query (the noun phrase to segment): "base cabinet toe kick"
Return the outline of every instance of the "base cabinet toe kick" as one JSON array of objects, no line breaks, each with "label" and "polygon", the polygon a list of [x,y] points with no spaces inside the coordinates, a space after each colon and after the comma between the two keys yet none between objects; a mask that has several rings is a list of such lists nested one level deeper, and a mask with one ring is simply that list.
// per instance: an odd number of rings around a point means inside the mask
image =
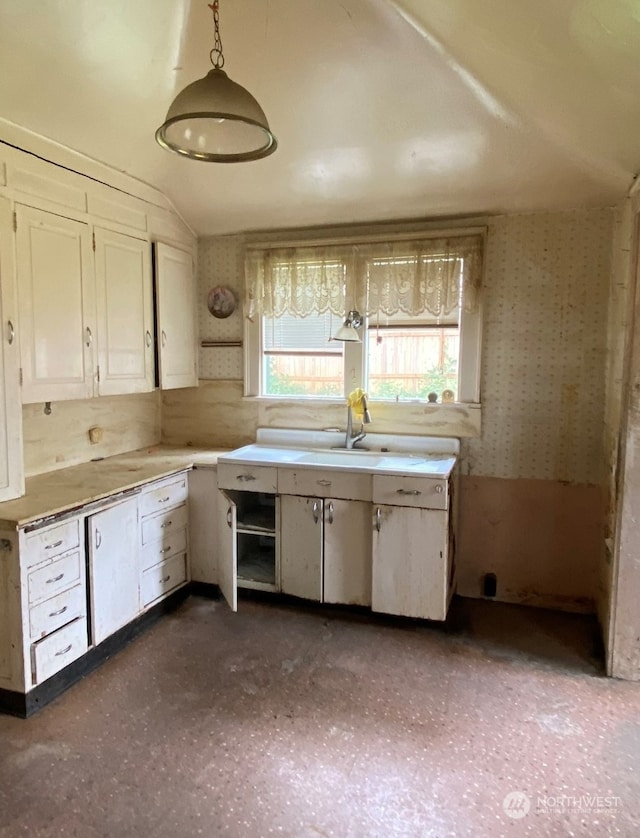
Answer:
[{"label": "base cabinet toe kick", "polygon": [[127,628],[144,622],[147,614],[162,611],[161,605],[190,581],[189,538],[188,475],[185,471],[103,499],[68,513],[13,529],[0,526],[0,709],[27,716],[40,702],[28,697],[44,695],[50,700],[84,675],[82,660],[87,659],[87,671],[94,669],[104,650],[116,651],[113,638],[120,637],[122,646],[133,632]]},{"label": "base cabinet toe kick", "polygon": [[238,588],[274,591],[318,602],[364,606],[381,613],[444,621],[455,586],[455,537],[457,521],[457,471],[455,467],[445,476],[419,476],[303,467],[236,464],[222,460],[218,464],[218,516],[217,549],[218,583],[232,610],[238,610]]}]

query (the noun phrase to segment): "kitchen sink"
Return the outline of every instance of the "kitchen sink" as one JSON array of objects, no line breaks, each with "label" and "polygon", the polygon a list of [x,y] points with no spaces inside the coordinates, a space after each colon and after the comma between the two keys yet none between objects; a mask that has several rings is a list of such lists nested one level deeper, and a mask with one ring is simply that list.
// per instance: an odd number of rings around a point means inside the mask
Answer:
[{"label": "kitchen sink", "polygon": [[301,465],[307,464],[332,466],[340,465],[373,468],[379,465],[383,455],[368,452],[356,449],[343,450],[327,449],[329,450],[316,451],[305,454],[296,462]]}]

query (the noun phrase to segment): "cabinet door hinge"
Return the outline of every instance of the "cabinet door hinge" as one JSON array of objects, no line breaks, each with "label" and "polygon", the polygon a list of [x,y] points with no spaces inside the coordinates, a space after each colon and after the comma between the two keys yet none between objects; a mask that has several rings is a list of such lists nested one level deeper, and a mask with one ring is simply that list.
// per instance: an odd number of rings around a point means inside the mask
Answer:
[{"label": "cabinet door hinge", "polygon": [[19,383],[21,387],[23,384],[23,368],[20,368],[19,371]]},{"label": "cabinet door hinge", "polygon": [[100,367],[98,364],[97,369],[97,382],[100,383]]},{"label": "cabinet door hinge", "polygon": [[96,241],[95,232],[96,231],[92,232],[92,247],[94,254],[96,250]]},{"label": "cabinet door hinge", "polygon": [[17,213],[14,209],[13,214],[13,231],[17,233]]}]

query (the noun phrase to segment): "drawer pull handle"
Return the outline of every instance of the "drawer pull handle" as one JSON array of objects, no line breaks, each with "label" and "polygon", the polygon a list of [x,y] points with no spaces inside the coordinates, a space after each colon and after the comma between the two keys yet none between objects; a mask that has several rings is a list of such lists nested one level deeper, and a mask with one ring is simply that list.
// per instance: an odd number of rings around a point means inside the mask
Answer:
[{"label": "drawer pull handle", "polygon": [[240,481],[253,481],[257,479],[254,475],[249,474],[247,475],[238,475],[237,478]]},{"label": "drawer pull handle", "polygon": [[165,503],[169,501],[170,500],[170,496],[167,496],[163,498],[160,498],[158,502],[161,503]]},{"label": "drawer pull handle", "polygon": [[443,487],[440,485],[436,485],[435,488],[435,492],[439,494],[443,492]]},{"label": "drawer pull handle", "polygon": [[317,481],[317,484],[321,486],[331,486],[332,482],[332,481],[324,479],[322,479]]},{"label": "drawer pull handle", "polygon": [[65,605],[60,609],[50,613],[48,617],[55,617],[60,615],[64,613],[68,610],[68,606]]},{"label": "drawer pull handle", "polygon": [[69,644],[66,648],[55,653],[55,656],[61,656],[67,653],[72,649],[73,645],[74,644]]},{"label": "drawer pull handle", "polygon": [[49,544],[45,546],[45,549],[54,549],[62,545],[63,544],[63,540],[62,539],[50,544]]},{"label": "drawer pull handle", "polygon": [[171,578],[170,574],[161,579],[161,583],[165,583],[169,581]]},{"label": "drawer pull handle", "polygon": [[166,553],[170,551],[171,550],[171,546],[170,545],[165,548],[160,550],[160,553],[161,555]]},{"label": "drawer pull handle", "polygon": [[418,496],[422,494],[423,493],[419,490],[414,489],[412,490],[402,489],[398,489],[397,492],[398,494],[403,495],[414,496]]},{"label": "drawer pull handle", "polygon": [[172,525],[172,520],[169,520],[161,524],[160,529],[168,527]]},{"label": "drawer pull handle", "polygon": [[62,580],[65,574],[61,573],[55,577],[46,580],[46,584],[54,583],[59,581]]}]

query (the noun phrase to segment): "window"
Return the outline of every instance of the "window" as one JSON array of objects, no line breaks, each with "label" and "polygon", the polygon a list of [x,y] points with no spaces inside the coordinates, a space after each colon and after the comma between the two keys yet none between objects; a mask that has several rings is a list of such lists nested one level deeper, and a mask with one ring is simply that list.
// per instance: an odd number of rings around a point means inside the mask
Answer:
[{"label": "window", "polygon": [[[480,316],[479,293],[483,237],[475,230],[430,237],[331,243],[327,245],[305,244],[284,248],[249,248],[246,261],[245,394],[297,398],[342,399],[353,387],[362,386],[372,400],[459,402],[479,402]],[[355,308],[365,313],[360,343],[332,341],[347,311]]]}]

